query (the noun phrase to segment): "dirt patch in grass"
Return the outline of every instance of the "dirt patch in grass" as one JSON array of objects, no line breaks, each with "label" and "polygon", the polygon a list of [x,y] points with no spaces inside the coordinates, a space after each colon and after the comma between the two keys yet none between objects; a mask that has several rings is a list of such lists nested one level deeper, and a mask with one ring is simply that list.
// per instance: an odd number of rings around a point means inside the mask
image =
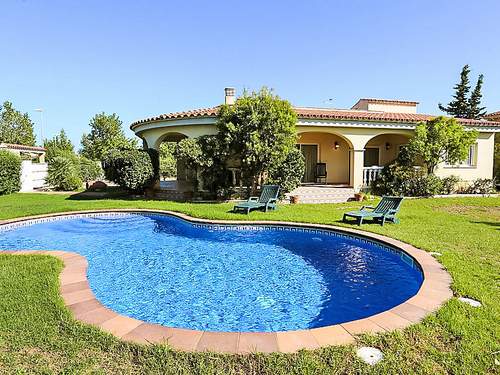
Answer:
[{"label": "dirt patch in grass", "polygon": [[452,214],[455,214],[471,216],[486,216],[490,219],[496,220],[500,221],[500,206],[494,207],[496,206],[471,206],[453,205],[451,206],[437,207],[436,210]]}]

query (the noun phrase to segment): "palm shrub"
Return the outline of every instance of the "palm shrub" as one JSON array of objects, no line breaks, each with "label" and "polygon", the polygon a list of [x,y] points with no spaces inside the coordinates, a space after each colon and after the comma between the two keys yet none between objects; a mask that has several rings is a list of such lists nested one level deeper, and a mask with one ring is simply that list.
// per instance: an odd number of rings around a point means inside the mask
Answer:
[{"label": "palm shrub", "polygon": [[104,172],[107,179],[116,183],[122,187],[132,192],[141,193],[149,186],[155,182],[156,176],[154,165],[154,161],[149,153],[143,150],[112,150],[106,153],[102,161]]},{"label": "palm shrub", "polygon": [[279,164],[274,165],[269,168],[267,182],[269,184],[275,184],[280,186],[280,196],[283,197],[285,193],[290,192],[300,185],[300,184],[305,172],[305,161],[302,152],[296,148],[292,148],[289,152],[284,160]]},{"label": "palm shrub", "polygon": [[99,162],[85,158],[83,156],[79,158],[79,163],[80,173],[81,179],[85,182],[93,181],[101,179],[103,176],[103,170]]},{"label": "palm shrub", "polygon": [[83,183],[80,174],[80,168],[77,157],[61,156],[54,156],[48,166],[48,174],[46,182],[55,189],[58,190],[70,191],[75,190],[81,187]]},{"label": "palm shrub", "polygon": [[21,182],[20,178],[21,172],[21,158],[17,155],[11,152],[4,150],[0,150],[0,195],[10,194],[19,191],[21,186]]}]

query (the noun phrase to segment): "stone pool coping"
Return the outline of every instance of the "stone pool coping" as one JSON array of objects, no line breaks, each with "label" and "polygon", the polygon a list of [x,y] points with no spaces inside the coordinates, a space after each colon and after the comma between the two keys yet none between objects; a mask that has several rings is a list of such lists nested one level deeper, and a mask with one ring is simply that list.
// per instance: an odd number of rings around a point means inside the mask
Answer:
[{"label": "stone pool coping", "polygon": [[64,251],[22,250],[0,252],[18,255],[27,254],[39,254],[55,256],[64,262],[64,268],[59,277],[61,294],[65,304],[73,313],[75,318],[79,321],[93,325],[124,340],[142,344],[155,343],[166,343],[175,349],[186,351],[207,351],[244,354],[259,352],[269,353],[274,352],[290,353],[303,349],[314,349],[327,346],[355,343],[355,335],[367,333],[379,333],[407,327],[418,322],[437,309],[453,296],[450,286],[452,280],[441,264],[428,253],[413,246],[388,237],[355,229],[326,225],[295,222],[261,221],[212,220],[196,218],[178,212],[149,209],[104,209],[66,212],[25,217],[0,221],[0,226],[43,218],[61,217],[83,214],[94,214],[110,212],[164,214],[174,216],[194,223],[232,225],[272,225],[327,230],[364,237],[402,250],[418,262],[423,272],[424,280],[417,294],[399,305],[370,317],[339,324],[318,328],[302,330],[277,332],[218,332],[173,328],[134,319],[117,313],[101,304],[94,296],[87,279],[87,269],[88,263],[85,257],[74,252]]}]

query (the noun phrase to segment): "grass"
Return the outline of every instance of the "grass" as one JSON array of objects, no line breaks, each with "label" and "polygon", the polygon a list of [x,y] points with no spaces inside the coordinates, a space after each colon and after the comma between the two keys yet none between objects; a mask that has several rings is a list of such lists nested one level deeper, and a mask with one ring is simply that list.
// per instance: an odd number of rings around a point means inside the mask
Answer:
[{"label": "grass", "polygon": [[[0,373],[97,373],[234,374],[403,373],[435,374],[440,373],[498,373],[500,367],[495,364],[495,355],[499,361],[500,314],[499,272],[500,268],[500,198],[450,198],[407,200],[403,203],[400,225],[364,225],[362,229],[391,236],[429,251],[437,251],[443,254],[439,259],[452,275],[455,295],[472,297],[481,301],[484,307],[476,309],[452,299],[443,308],[420,323],[404,330],[373,336],[361,336],[355,345],[334,347],[292,354],[252,355],[242,356],[207,353],[181,353],[160,345],[142,346],[124,342],[93,327],[76,322],[63,304],[58,292],[58,274],[62,267],[61,262],[49,256],[24,256],[0,255]],[[97,200],[73,199],[69,195],[15,194],[0,197],[0,220],[43,213],[104,208],[150,208],[180,211],[193,216],[218,219],[280,220],[345,225],[338,221],[345,210],[358,207],[359,203],[281,206],[278,211],[265,214],[256,212],[248,216],[229,213],[230,204],[187,204],[159,201],[113,199]],[[384,352],[385,360],[370,368],[355,357],[355,348],[362,345],[376,346]]]}]

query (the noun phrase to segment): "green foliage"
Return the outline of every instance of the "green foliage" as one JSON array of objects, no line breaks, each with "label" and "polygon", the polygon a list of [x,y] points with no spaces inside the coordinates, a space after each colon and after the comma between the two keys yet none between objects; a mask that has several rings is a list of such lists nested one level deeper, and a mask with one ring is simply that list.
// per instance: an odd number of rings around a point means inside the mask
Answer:
[{"label": "green foliage", "polygon": [[494,179],[475,179],[466,190],[466,193],[473,194],[487,194],[494,193],[496,190],[496,180]]},{"label": "green foliage", "polygon": [[124,134],[122,127],[122,122],[116,114],[108,115],[104,113],[97,114],[92,118],[89,125],[91,129],[90,133],[82,136],[81,144],[82,146],[81,155],[92,160],[101,160],[106,153],[111,150],[128,150],[133,149],[138,145],[135,139],[127,139]]},{"label": "green foliage", "polygon": [[441,180],[442,184],[442,193],[445,194],[451,194],[456,193],[459,189],[459,185],[462,181],[460,177],[454,175],[450,175],[450,176],[442,178]]},{"label": "green foliage", "polygon": [[470,147],[474,144],[477,138],[477,131],[467,131],[454,119],[450,119],[443,117],[439,117],[420,124],[415,128],[415,134],[410,140],[406,148],[408,156],[411,160],[422,160],[425,164],[429,174],[434,172],[438,164],[446,161],[450,164],[458,163],[466,159],[468,155]]},{"label": "green foliage", "polygon": [[495,133],[494,148],[494,174],[498,182],[499,180],[500,182],[500,133]]},{"label": "green foliage", "polygon": [[420,168],[410,167],[399,164],[397,161],[383,168],[380,175],[372,184],[372,192],[378,195],[405,196],[427,197],[444,193],[442,180],[433,174],[427,174]]},{"label": "green foliage", "polygon": [[0,150],[0,195],[10,194],[19,191],[21,186],[20,176],[21,174],[21,160],[19,156],[9,151],[5,150]]},{"label": "green foliage", "polygon": [[440,104],[438,105],[439,109],[454,117],[461,118],[479,119],[486,114],[485,107],[481,107],[481,101],[482,95],[481,90],[484,77],[481,73],[475,87],[469,99],[467,96],[470,90],[470,83],[469,79],[470,69],[469,65],[465,65],[461,71],[460,82],[454,86],[455,93],[453,96],[453,100],[449,102],[447,106]]},{"label": "green foliage", "polygon": [[48,166],[48,175],[46,180],[47,184],[57,190],[71,191],[82,187],[82,180],[80,176],[80,167],[77,156],[57,156],[53,157]]},{"label": "green foliage", "polygon": [[66,156],[69,154],[74,154],[74,147],[72,143],[66,135],[64,129],[61,129],[58,135],[54,136],[52,139],[48,139],[44,140],[44,146],[46,150],[46,159],[49,163],[54,157],[59,156]]},{"label": "green foliage", "polygon": [[83,156],[79,158],[80,176],[84,182],[94,181],[102,179],[103,175],[103,170],[101,166],[100,162],[88,159]]},{"label": "green foliage", "polygon": [[19,111],[14,109],[11,102],[5,101],[1,107],[0,105],[0,142],[33,146],[35,145],[35,137],[33,127],[33,123],[27,113],[22,113]]},{"label": "green foliage", "polygon": [[155,174],[154,161],[148,152],[141,150],[134,149],[130,150],[111,150],[106,153],[103,158],[103,167],[105,175],[107,179],[114,182],[130,191],[138,193],[143,192],[145,188],[151,185],[155,180]]},{"label": "green foliage", "polygon": [[467,117],[471,119],[479,119],[483,117],[486,113],[485,107],[481,107],[481,101],[482,95],[481,90],[484,78],[483,74],[479,74],[478,80],[474,89],[468,101],[469,107],[468,113]]},{"label": "green foliage", "polygon": [[249,176],[253,185],[261,178],[263,173],[277,164],[281,164],[295,144],[296,138],[296,114],[289,102],[281,99],[266,88],[262,88],[259,92],[245,93],[237,99],[234,105],[222,105],[219,112],[219,119],[217,123],[219,144],[221,155],[227,159],[234,158],[240,162],[244,175]]},{"label": "green foliage", "polygon": [[269,169],[267,181],[268,184],[276,184],[280,186],[280,192],[281,198],[286,193],[290,192],[300,185],[305,171],[305,161],[302,152],[296,148],[292,148],[282,163],[273,166]]},{"label": "green foliage", "polygon": [[159,154],[160,160],[160,174],[164,179],[170,177],[175,177],[177,173],[177,161],[174,155],[176,146],[176,142],[163,142],[160,146]]},{"label": "green foliage", "polygon": [[182,160],[186,167],[194,172],[194,181],[193,179],[195,193],[198,189],[199,185],[199,175],[202,170],[207,170],[213,166],[213,159],[209,150],[209,140],[213,140],[213,137],[209,136],[205,136],[196,139],[190,138],[186,138],[177,143],[174,153],[175,158],[178,160]]}]

